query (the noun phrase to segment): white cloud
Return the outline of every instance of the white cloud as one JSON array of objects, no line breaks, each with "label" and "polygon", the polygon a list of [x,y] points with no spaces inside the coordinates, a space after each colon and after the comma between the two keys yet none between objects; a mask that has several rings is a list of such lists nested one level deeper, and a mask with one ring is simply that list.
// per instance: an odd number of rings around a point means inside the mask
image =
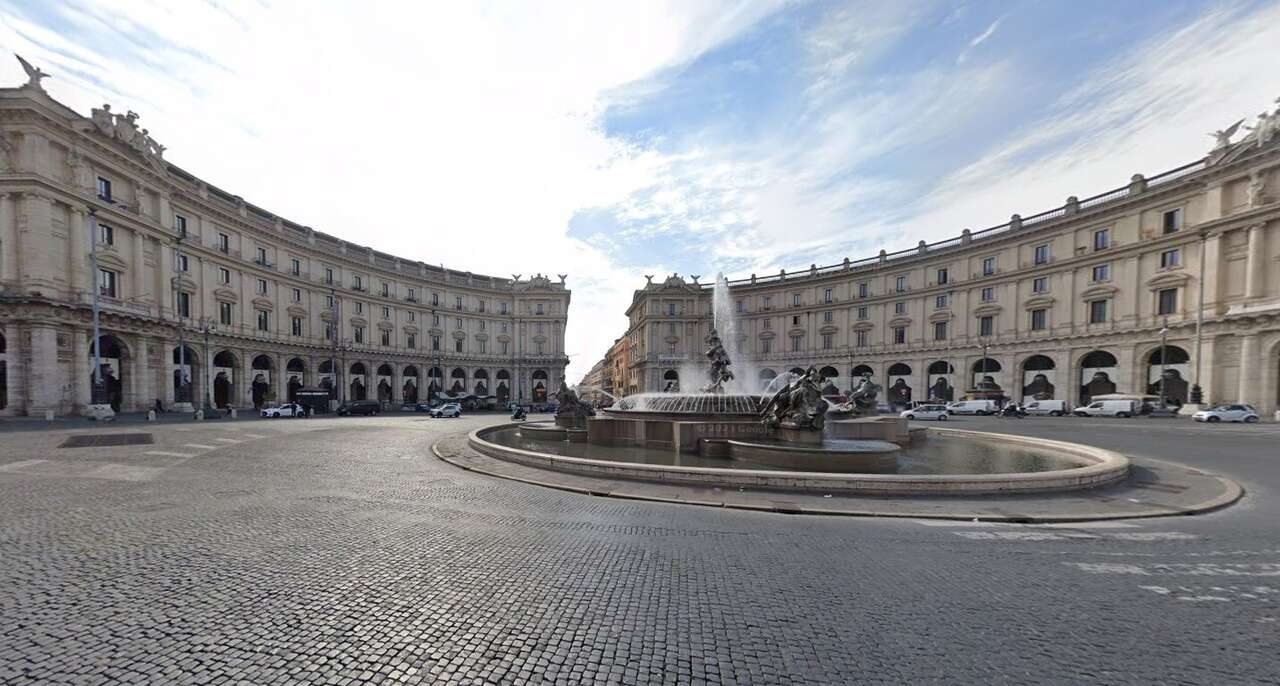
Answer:
[{"label": "white cloud", "polygon": [[960,53],[957,59],[957,64],[962,64],[966,62],[970,53],[976,48],[989,39],[997,30],[1004,17],[1001,17],[992,22],[985,31],[970,41],[966,49]]},{"label": "white cloud", "polygon": [[[0,42],[52,73],[49,92],[83,113],[106,100],[117,110],[136,109],[171,161],[271,211],[323,231],[398,255],[487,274],[569,273],[573,296],[567,346],[573,357],[571,376],[583,373],[625,327],[624,310],[639,275],[622,274],[606,254],[565,234],[575,209],[617,203],[646,179],[654,158],[608,138],[597,126],[604,92],[686,62],[745,31],[776,8],[774,2],[536,3],[495,6],[473,3],[374,4],[243,3],[223,8],[211,4],[122,0],[79,8],[52,4],[44,10],[60,15],[62,26],[52,31],[13,13],[0,24]],[[16,63],[0,61],[3,83],[22,82]]]}]

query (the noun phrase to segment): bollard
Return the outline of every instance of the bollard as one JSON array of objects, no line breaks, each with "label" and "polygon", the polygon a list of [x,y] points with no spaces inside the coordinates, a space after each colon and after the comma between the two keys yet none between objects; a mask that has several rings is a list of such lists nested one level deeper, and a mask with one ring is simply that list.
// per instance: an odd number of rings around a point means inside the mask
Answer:
[{"label": "bollard", "polygon": [[149,410],[147,414],[147,421],[156,421],[156,414],[155,410]]},{"label": "bollard", "polygon": [[204,414],[203,410],[197,410],[194,417],[195,421],[200,421],[204,420]]},{"label": "bollard", "polygon": [[238,413],[236,408],[233,407],[228,409],[230,409],[230,417],[231,419],[235,419],[238,417]]},{"label": "bollard", "polygon": [[51,410],[45,410],[44,415],[45,421],[54,421],[54,412]]}]

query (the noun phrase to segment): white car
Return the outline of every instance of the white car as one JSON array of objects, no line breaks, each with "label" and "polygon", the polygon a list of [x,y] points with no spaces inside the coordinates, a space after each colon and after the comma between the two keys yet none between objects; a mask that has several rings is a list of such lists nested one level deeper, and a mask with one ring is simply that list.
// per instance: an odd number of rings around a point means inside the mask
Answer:
[{"label": "white car", "polygon": [[456,403],[447,403],[431,410],[429,414],[433,417],[439,418],[444,417],[460,417],[462,412],[460,404]]},{"label": "white car", "polygon": [[300,405],[293,403],[286,403],[273,407],[266,407],[261,410],[261,416],[270,418],[293,417],[298,417],[305,416],[306,410]]},{"label": "white car", "polygon": [[1259,421],[1259,417],[1252,406],[1245,404],[1221,404],[1205,410],[1198,411],[1192,415],[1193,420],[1200,422],[1207,422],[1214,423],[1222,421],[1236,422],[1255,423]]},{"label": "white car", "polygon": [[953,402],[946,406],[947,411],[954,415],[966,414],[983,415],[994,415],[998,410],[994,400],[986,399],[979,400],[966,400]]},{"label": "white car", "polygon": [[944,421],[948,420],[949,416],[948,408],[944,405],[938,404],[930,404],[928,405],[921,405],[911,409],[901,412],[899,416],[911,420],[931,420]]}]

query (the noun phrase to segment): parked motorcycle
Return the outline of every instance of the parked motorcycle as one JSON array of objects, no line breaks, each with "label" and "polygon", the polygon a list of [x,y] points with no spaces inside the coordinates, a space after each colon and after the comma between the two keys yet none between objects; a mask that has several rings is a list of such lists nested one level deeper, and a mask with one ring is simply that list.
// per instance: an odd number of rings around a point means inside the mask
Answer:
[{"label": "parked motorcycle", "polygon": [[517,406],[512,415],[511,418],[512,421],[525,421],[527,417],[526,413],[523,407]]},{"label": "parked motorcycle", "polygon": [[1026,413],[1022,408],[1015,404],[1009,404],[1001,410],[1000,416],[1006,418],[1022,418],[1026,417]]}]

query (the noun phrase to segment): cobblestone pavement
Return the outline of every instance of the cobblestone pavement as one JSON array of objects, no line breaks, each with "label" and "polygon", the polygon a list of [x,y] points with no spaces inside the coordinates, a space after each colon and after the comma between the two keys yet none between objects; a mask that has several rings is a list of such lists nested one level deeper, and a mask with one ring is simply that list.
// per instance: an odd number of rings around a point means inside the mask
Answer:
[{"label": "cobblestone pavement", "polygon": [[[470,474],[435,459],[428,449],[437,436],[494,421],[492,417],[451,420],[387,417],[258,421],[157,428],[151,445],[57,449],[68,432],[21,432],[0,436],[0,683],[741,683],[1280,683],[1276,655],[1280,624],[1280,543],[1277,532],[1275,427],[1167,427],[1144,439],[1130,424],[1027,420],[1020,430],[1136,449],[1228,473],[1252,489],[1242,504],[1202,517],[1044,526],[809,517],[594,498]],[[108,429],[133,434],[146,426]]]}]

